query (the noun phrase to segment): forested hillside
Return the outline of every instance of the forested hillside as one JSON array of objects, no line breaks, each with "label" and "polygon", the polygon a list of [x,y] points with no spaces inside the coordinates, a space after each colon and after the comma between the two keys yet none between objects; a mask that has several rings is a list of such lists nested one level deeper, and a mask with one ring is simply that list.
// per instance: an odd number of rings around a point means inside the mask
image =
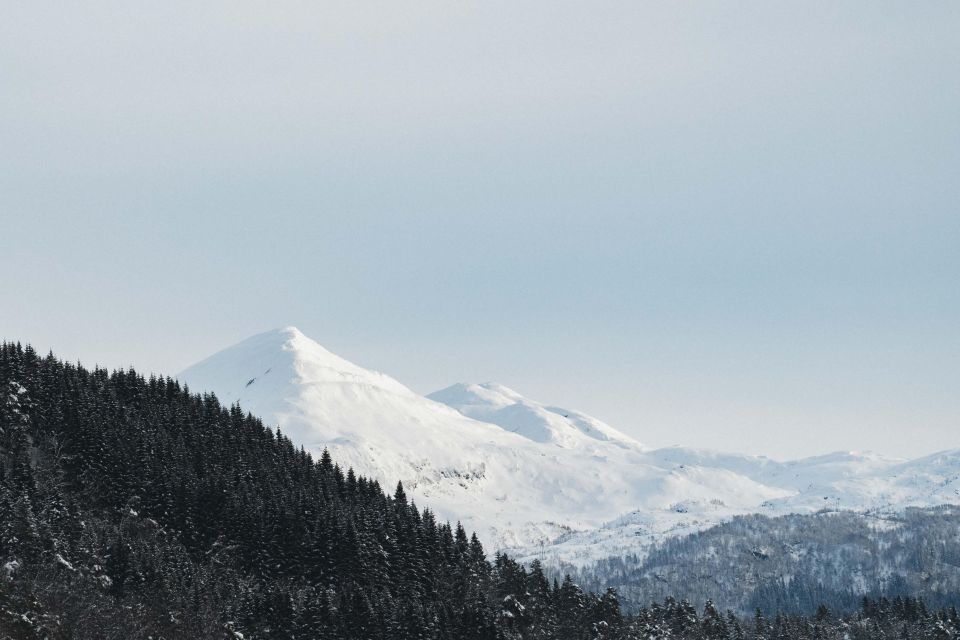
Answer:
[{"label": "forested hillside", "polygon": [[615,597],[586,595],[570,582],[550,586],[539,571],[528,572],[504,556],[489,564],[479,540],[409,504],[400,485],[390,497],[375,483],[341,469],[327,455],[317,461],[236,407],[221,407],[215,397],[192,395],[171,379],[145,378],[132,371],[89,371],[11,344],[1,346],[0,357],[0,637],[25,638],[475,638],[513,637],[535,626],[555,637],[592,637],[595,628],[615,628],[620,618]]},{"label": "forested hillside", "polygon": [[408,502],[401,485],[389,496],[376,483],[339,468],[327,454],[317,461],[237,407],[223,408],[214,396],[196,396],[169,379],[145,378],[132,371],[89,371],[17,345],[2,344],[0,356],[0,639],[253,639],[512,640],[789,639],[953,638],[960,624],[954,609],[929,610],[921,599],[866,601],[859,612],[837,617],[823,607],[812,617],[740,617],[708,603],[701,609],[671,598],[624,618],[613,590],[597,595],[581,590],[569,577],[550,583],[536,562],[528,569],[500,554],[489,563],[479,541],[458,525],[450,526]]},{"label": "forested hillside", "polygon": [[771,518],[758,515],[740,516],[705,531],[660,542],[647,555],[612,558],[583,570],[569,569],[583,586],[615,584],[626,611],[672,596],[696,602],[712,599],[721,607],[747,612],[759,608],[766,612],[813,613],[822,603],[837,611],[854,611],[865,596],[892,599],[921,593],[931,607],[960,605],[960,507],[946,505],[935,508],[911,508],[896,514],[864,514],[845,511]]}]

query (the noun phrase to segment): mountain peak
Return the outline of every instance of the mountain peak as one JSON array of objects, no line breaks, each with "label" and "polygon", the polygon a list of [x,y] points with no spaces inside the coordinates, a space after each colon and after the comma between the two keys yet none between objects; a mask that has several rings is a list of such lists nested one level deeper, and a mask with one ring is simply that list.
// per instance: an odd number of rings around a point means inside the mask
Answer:
[{"label": "mountain peak", "polygon": [[461,382],[428,395],[429,399],[448,405],[465,415],[474,419],[499,425],[504,429],[540,443],[551,443],[564,448],[597,447],[604,443],[613,444],[619,447],[642,448],[638,442],[596,418],[576,411],[554,406],[547,406],[523,396],[509,387],[496,382],[472,383]]},{"label": "mountain peak", "polygon": [[222,401],[231,402],[241,401],[246,405],[258,406],[264,397],[276,397],[277,392],[286,388],[298,388],[322,385],[333,385],[341,388],[352,385],[375,387],[391,393],[406,395],[413,393],[399,382],[379,372],[366,369],[335,354],[291,325],[256,334],[219,352],[181,372],[178,377],[194,388],[215,390]]},{"label": "mountain peak", "polygon": [[475,383],[459,382],[427,396],[432,399],[457,408],[468,405],[496,406],[503,407],[525,400],[522,395],[506,386],[495,382]]},{"label": "mountain peak", "polygon": [[273,330],[272,332],[288,341],[294,341],[307,340],[316,343],[312,339],[308,338],[304,333],[300,331],[298,327],[291,325]]},{"label": "mountain peak", "polygon": [[251,336],[237,344],[254,341],[265,341],[270,340],[281,343],[307,338],[296,326],[289,325],[268,330]]},{"label": "mountain peak", "polygon": [[[867,454],[843,452],[785,463],[759,457],[677,448],[651,451],[601,421],[583,413],[537,402],[498,382],[459,383],[423,398],[384,374],[358,366],[334,354],[290,325],[255,335],[216,354],[179,374],[194,391],[213,391],[226,403],[238,402],[317,456],[326,448],[340,465],[392,487],[401,480],[407,493],[442,517],[480,531],[497,548],[533,548],[542,541],[556,540],[556,557],[579,562],[593,554],[605,554],[610,540],[626,549],[637,538],[639,521],[651,537],[665,536],[745,512],[777,514],[820,510],[827,504],[862,507],[956,502],[960,493],[960,453],[948,451],[922,460],[899,464]],[[598,536],[599,525],[628,512],[640,515],[629,518]]]},{"label": "mountain peak", "polygon": [[299,328],[293,325],[288,325],[283,327],[275,329],[271,332],[273,333],[290,335],[291,336],[300,336],[304,335],[299,329]]},{"label": "mountain peak", "polygon": [[302,354],[308,358],[327,360],[336,359],[338,365],[347,361],[328,350],[318,342],[308,337],[295,326],[291,325],[257,334],[235,345],[231,349],[246,345],[254,349],[256,345],[273,346],[284,351]]}]

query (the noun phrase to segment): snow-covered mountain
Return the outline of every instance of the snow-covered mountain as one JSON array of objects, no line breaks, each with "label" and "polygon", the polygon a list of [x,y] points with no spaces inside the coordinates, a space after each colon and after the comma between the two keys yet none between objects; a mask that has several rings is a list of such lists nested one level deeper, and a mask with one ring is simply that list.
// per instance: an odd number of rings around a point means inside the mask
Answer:
[{"label": "snow-covered mountain", "polygon": [[599,451],[611,444],[621,448],[642,450],[640,443],[601,421],[583,413],[554,406],[547,406],[523,397],[518,393],[500,384],[488,382],[481,384],[459,383],[428,395],[427,398],[443,403],[472,418],[497,425],[508,431],[516,433],[536,442],[556,445],[560,447]]},{"label": "snow-covered mountain", "polygon": [[808,513],[826,507],[868,509],[960,502],[960,452],[948,452],[917,461],[891,460],[868,454],[833,454],[790,462],[677,447],[650,451],[632,438],[597,419],[572,410],[541,404],[499,384],[456,384],[424,398],[387,375],[362,368],[330,352],[292,327],[259,334],[197,363],[177,376],[194,391],[212,391],[225,403],[236,402],[315,454],[327,447],[338,464],[379,480],[388,492],[400,480],[417,503],[478,532],[490,548],[509,549],[523,558],[534,554],[580,564],[623,551],[636,551],[660,537],[702,529],[740,513]]}]

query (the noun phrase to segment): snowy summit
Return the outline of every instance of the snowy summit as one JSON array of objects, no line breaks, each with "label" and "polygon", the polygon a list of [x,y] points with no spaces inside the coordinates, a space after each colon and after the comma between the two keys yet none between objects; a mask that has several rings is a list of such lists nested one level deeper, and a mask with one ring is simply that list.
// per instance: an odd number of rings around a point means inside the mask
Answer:
[{"label": "snowy summit", "polygon": [[253,336],[190,367],[177,377],[194,391],[213,391],[223,402],[237,403],[317,456],[325,447],[339,464],[378,480],[388,492],[399,480],[416,503],[478,532],[491,547],[531,553],[549,546],[553,558],[577,562],[605,556],[611,547],[626,549],[666,536],[704,528],[740,513],[808,513],[825,507],[898,509],[905,506],[960,502],[960,454],[948,452],[913,463],[863,454],[833,454],[784,463],[756,456],[719,453],[679,447],[651,451],[606,423],[579,412],[533,401],[497,383],[459,383],[424,397],[385,374],[360,367],[332,353],[292,326]]}]

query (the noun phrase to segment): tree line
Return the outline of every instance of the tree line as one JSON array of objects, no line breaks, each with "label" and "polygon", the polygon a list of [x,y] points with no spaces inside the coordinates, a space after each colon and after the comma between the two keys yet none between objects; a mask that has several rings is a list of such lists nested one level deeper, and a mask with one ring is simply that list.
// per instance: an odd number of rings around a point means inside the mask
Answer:
[{"label": "tree line", "polygon": [[236,406],[223,407],[213,395],[197,395],[170,378],[145,377],[132,370],[85,369],[15,343],[0,344],[0,639],[162,638],[455,640],[701,638],[801,638],[880,637],[857,635],[860,628],[919,637],[950,637],[958,626],[955,611],[929,612],[920,600],[906,605],[883,603],[845,619],[822,611],[819,618],[781,617],[749,623],[708,603],[702,612],[672,599],[624,617],[615,590],[584,591],[569,576],[551,581],[537,561],[526,567],[499,553],[489,560],[479,540],[457,524],[444,523],[408,500],[400,484],[389,494],[375,481],[341,468],[326,452],[318,460]]},{"label": "tree line", "polygon": [[855,611],[864,596],[875,599],[922,594],[929,607],[960,606],[960,506],[943,505],[935,507],[913,508],[890,514],[837,511],[775,517],[744,515],[694,534],[669,538],[654,545],[643,555],[631,554],[608,558],[587,567],[561,566],[560,572],[569,572],[585,589],[616,586],[623,609],[629,611],[672,595],[695,603],[711,599],[719,606],[745,614],[759,608],[766,613],[777,612],[812,615],[822,603],[839,612]]}]

